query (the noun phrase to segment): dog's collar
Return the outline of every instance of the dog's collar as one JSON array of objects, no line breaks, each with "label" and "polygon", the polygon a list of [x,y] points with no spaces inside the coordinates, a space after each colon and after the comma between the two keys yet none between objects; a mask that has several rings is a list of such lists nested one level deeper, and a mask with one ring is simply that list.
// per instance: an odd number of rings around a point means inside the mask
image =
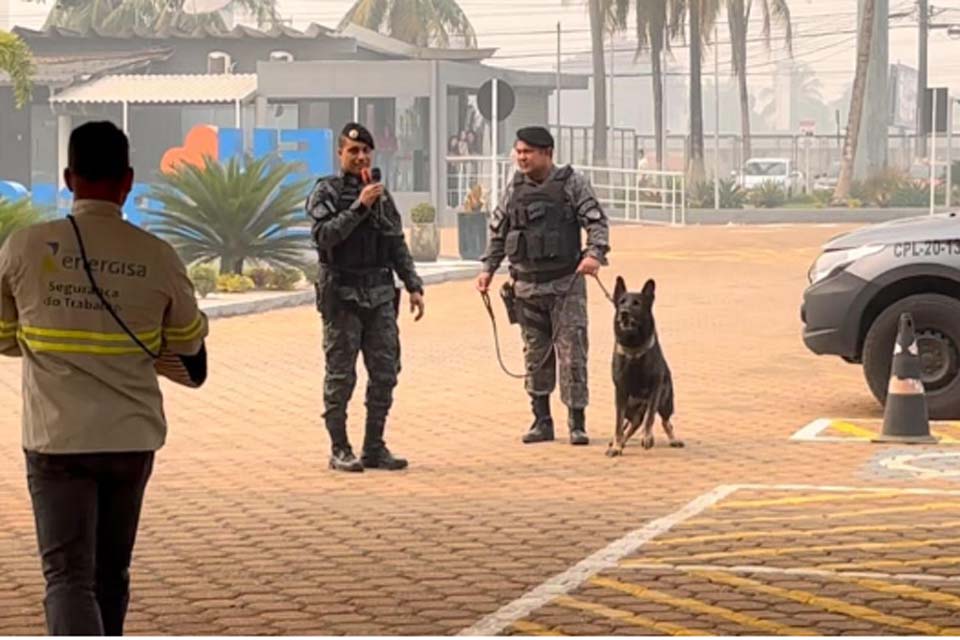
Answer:
[{"label": "dog's collar", "polygon": [[651,349],[652,349],[656,341],[656,334],[652,334],[645,344],[639,347],[628,347],[617,343],[615,347],[615,353],[630,359],[636,359],[641,357],[647,353]]}]

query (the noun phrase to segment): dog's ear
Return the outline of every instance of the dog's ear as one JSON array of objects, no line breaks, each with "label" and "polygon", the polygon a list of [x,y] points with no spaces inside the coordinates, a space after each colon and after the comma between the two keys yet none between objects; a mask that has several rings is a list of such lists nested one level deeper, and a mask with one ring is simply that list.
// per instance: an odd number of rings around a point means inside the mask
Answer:
[{"label": "dog's ear", "polygon": [[613,296],[614,302],[618,304],[627,291],[624,279],[619,275],[616,280]]},{"label": "dog's ear", "polygon": [[642,295],[647,296],[653,298],[655,293],[655,281],[652,279],[648,279],[645,284],[642,290]]}]

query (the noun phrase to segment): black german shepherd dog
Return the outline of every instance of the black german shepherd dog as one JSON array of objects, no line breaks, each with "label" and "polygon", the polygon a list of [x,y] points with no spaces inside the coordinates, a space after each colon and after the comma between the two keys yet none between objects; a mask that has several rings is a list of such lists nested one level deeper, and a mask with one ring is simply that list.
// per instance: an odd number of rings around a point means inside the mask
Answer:
[{"label": "black german shepherd dog", "polygon": [[616,391],[616,423],[614,436],[606,452],[607,456],[621,456],[628,441],[643,424],[642,446],[645,450],[654,447],[653,423],[658,413],[671,447],[683,447],[683,442],[675,437],[673,427],[670,420],[674,412],[674,395],[671,373],[658,340],[652,309],[654,301],[655,281],[649,278],[640,293],[628,293],[623,278],[618,276],[614,292],[616,345],[612,365],[613,378]]}]

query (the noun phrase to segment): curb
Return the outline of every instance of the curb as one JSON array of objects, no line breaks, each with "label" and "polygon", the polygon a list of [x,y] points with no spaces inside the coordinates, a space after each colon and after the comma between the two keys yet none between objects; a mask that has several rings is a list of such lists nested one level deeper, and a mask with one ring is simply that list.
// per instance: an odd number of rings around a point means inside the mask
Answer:
[{"label": "curb", "polygon": [[[315,303],[315,291],[311,288],[306,290],[260,300],[250,300],[220,305],[205,310],[201,309],[209,319],[223,318],[257,314],[284,308],[311,305]],[[460,267],[423,275],[422,279],[425,285],[472,279],[479,273],[480,262],[475,267]]]}]

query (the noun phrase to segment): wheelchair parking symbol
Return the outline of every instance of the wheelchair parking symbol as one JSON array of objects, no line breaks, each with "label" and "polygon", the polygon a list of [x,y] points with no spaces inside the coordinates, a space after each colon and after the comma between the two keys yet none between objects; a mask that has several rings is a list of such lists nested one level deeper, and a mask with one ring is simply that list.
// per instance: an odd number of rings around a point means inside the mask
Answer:
[{"label": "wheelchair parking symbol", "polygon": [[897,453],[895,452],[875,460],[874,464],[878,466],[885,471],[884,475],[893,475],[899,477],[909,477],[917,479],[949,479],[956,480],[960,479],[960,452]]}]

